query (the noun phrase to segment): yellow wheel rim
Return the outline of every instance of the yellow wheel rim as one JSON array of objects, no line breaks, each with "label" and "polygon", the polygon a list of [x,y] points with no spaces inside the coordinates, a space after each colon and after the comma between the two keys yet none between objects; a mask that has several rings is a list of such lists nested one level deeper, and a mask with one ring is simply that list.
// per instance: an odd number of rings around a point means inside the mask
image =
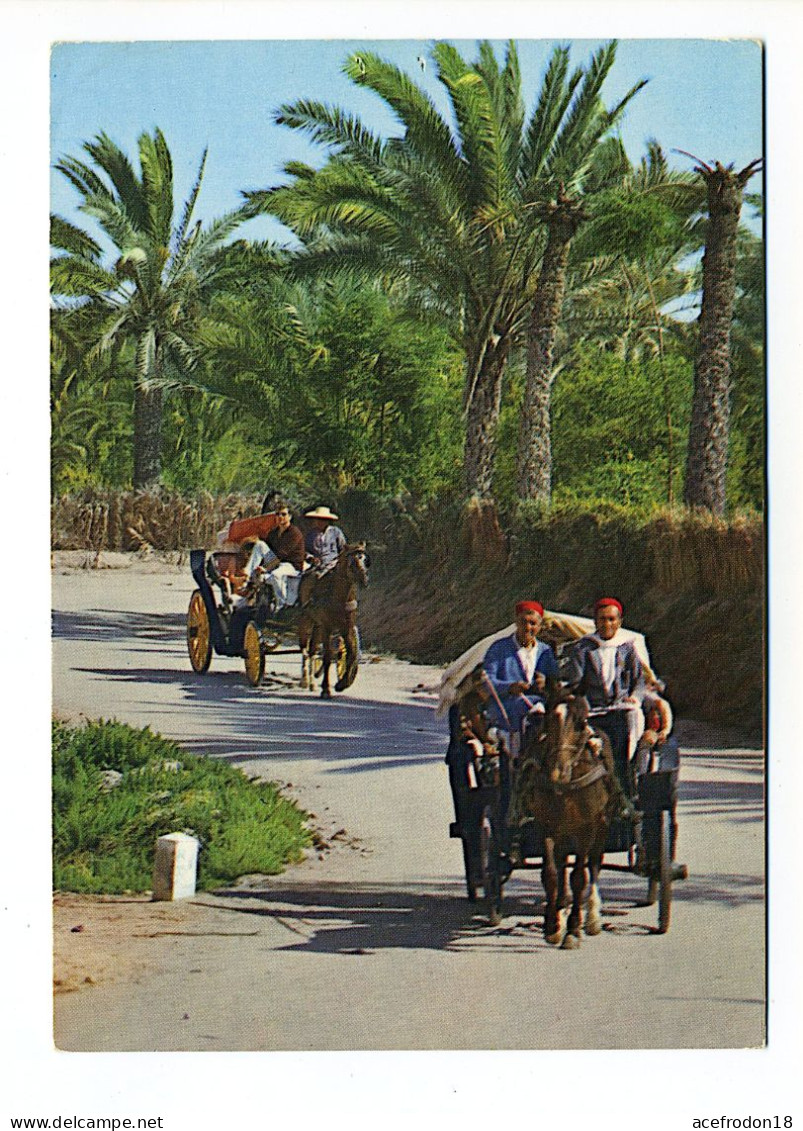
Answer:
[{"label": "yellow wheel rim", "polygon": [[336,662],[338,678],[342,680],[346,674],[348,665],[347,660],[347,652],[345,642],[342,637],[339,640]]},{"label": "yellow wheel rim", "polygon": [[211,641],[210,624],[207,610],[200,591],[196,590],[192,595],[187,615],[187,644],[191,665],[194,671],[202,673],[208,669],[211,659]]},{"label": "yellow wheel rim", "polygon": [[262,679],[264,672],[264,656],[258,630],[252,621],[246,627],[244,638],[244,646],[245,668],[247,679],[252,686],[258,686]]}]

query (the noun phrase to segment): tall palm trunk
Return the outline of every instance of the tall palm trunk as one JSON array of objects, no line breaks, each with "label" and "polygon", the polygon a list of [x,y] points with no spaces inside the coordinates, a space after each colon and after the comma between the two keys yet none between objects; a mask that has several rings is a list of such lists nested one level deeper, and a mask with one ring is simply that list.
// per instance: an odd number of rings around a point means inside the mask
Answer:
[{"label": "tall palm trunk", "polygon": [[700,332],[694,375],[694,390],[688,448],[684,502],[691,507],[705,509],[718,516],[724,515],[726,502],[726,480],[730,419],[731,361],[731,332],[735,295],[736,245],[744,187],[760,163],[754,162],[737,174],[717,163],[714,168],[702,164],[695,169],[705,178],[708,195],[708,223],[703,264],[702,306],[699,320]]},{"label": "tall palm trunk", "polygon": [[551,433],[550,410],[551,392],[554,379],[553,358],[555,340],[565,292],[570,245],[581,216],[578,210],[560,193],[555,209],[548,218],[548,235],[536,293],[532,306],[527,335],[526,368],[526,383],[520,423],[517,466],[517,491],[521,499],[548,503],[551,495]]},{"label": "tall palm trunk", "polygon": [[[495,456],[497,431],[500,413],[503,379],[510,348],[510,337],[506,333],[485,343],[473,391],[469,390],[468,403],[466,413],[466,437],[464,449],[464,485],[467,495],[486,499],[491,496]],[[474,366],[469,362],[468,369],[470,383]]]},{"label": "tall palm trunk", "polygon": [[138,384],[135,393],[134,418],[134,462],[133,485],[136,490],[158,485],[161,473],[161,453],[163,398],[162,388],[156,387],[143,387]]}]

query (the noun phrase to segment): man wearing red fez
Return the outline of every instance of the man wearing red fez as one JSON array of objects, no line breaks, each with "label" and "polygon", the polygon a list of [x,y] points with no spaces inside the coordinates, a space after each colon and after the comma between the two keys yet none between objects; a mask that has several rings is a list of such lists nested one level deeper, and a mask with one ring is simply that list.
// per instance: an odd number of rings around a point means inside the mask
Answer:
[{"label": "man wearing red fez", "polygon": [[515,606],[515,632],[491,644],[482,662],[492,691],[488,705],[490,720],[497,726],[509,732],[512,753],[518,753],[523,722],[531,711],[543,713],[547,678],[557,679],[558,673],[557,661],[552,647],[536,638],[543,620],[544,606],[536,600],[521,600]]},{"label": "man wearing red fez", "polygon": [[601,597],[594,605],[595,632],[582,637],[572,650],[566,674],[566,682],[574,693],[585,696],[592,711],[606,711],[610,714],[594,721],[609,733],[615,749],[623,742],[626,747],[625,756],[632,757],[643,727],[641,701],[646,691],[644,669],[631,633],[622,628],[623,605],[614,597]]}]

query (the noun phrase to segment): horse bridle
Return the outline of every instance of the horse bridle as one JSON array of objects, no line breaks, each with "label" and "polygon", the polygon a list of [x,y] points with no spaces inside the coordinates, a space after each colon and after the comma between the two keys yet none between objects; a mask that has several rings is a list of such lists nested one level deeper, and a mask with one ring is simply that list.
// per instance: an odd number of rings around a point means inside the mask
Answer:
[{"label": "horse bridle", "polygon": [[580,778],[572,780],[566,783],[553,781],[544,770],[535,775],[536,781],[543,784],[547,790],[556,793],[571,793],[586,788],[598,780],[608,776],[608,771],[604,764],[600,762]]}]

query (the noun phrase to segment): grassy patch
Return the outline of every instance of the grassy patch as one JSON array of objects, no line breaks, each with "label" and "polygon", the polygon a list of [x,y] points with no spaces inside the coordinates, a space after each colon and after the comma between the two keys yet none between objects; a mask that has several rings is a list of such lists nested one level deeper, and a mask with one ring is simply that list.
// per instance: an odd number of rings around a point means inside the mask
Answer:
[{"label": "grassy patch", "polygon": [[281,796],[274,784],[251,781],[245,774],[222,761],[196,756],[147,729],[137,730],[117,722],[98,721],[75,729],[53,722],[53,837],[54,883],[57,890],[102,893],[150,890],[156,837],[182,831],[199,838],[198,887],[207,890],[248,873],[276,874],[299,857],[312,838],[305,824],[306,813]]}]

